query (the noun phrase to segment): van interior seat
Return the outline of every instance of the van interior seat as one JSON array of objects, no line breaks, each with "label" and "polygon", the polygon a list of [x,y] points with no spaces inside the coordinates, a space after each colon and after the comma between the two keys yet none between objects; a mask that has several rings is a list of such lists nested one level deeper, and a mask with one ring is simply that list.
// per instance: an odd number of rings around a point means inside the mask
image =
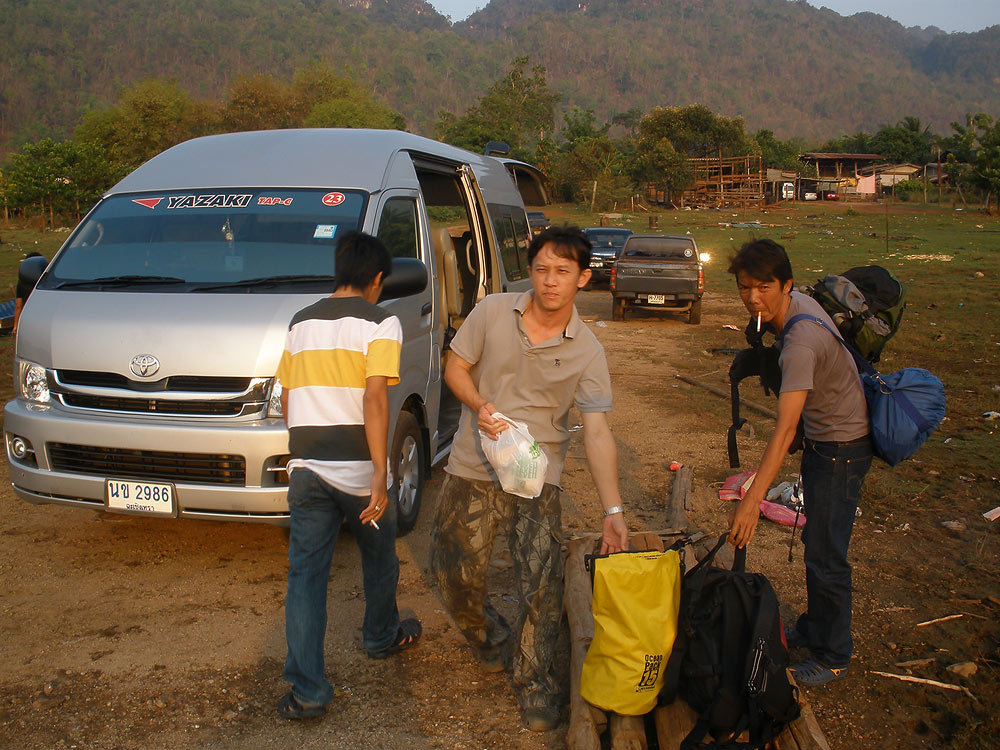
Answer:
[{"label": "van interior seat", "polygon": [[438,275],[438,282],[441,289],[440,306],[441,310],[440,323],[443,328],[447,329],[451,320],[460,314],[459,301],[459,274],[456,255],[452,239],[446,228],[432,229],[432,238]]},{"label": "van interior seat", "polygon": [[460,275],[459,289],[461,298],[460,305],[460,312],[463,317],[468,315],[477,302],[476,295],[478,284],[478,262],[475,243],[471,230],[467,230],[459,237],[453,239],[457,261],[457,270]]}]

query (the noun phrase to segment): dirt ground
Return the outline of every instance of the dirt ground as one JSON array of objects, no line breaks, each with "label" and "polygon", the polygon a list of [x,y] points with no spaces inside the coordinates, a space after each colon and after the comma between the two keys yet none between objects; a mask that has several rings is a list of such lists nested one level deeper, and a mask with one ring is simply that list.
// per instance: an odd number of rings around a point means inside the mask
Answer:
[{"label": "dirt ground", "polygon": [[[506,676],[481,674],[428,583],[427,539],[444,470],[437,467],[427,488],[420,524],[397,544],[401,561],[399,604],[422,617],[425,635],[419,647],[384,662],[369,661],[361,650],[359,630],[363,606],[357,550],[346,531],[336,552],[330,584],[327,671],[338,692],[324,718],[295,724],[278,719],[273,707],[287,688],[281,680],[286,543],[280,528],[102,515],[83,510],[26,504],[13,495],[0,468],[0,573],[4,581],[0,627],[4,666],[0,678],[0,747],[35,748],[287,748],[564,748],[566,726],[542,736],[524,731]],[[961,487],[949,498],[901,498],[890,507],[864,505],[854,537],[856,657],[847,680],[805,692],[833,748],[997,747],[999,603],[997,537]],[[722,386],[732,354],[711,349],[742,346],[741,335],[721,327],[745,320],[735,300],[709,292],[700,327],[671,316],[641,316],[613,323],[608,292],[581,293],[578,308],[607,349],[615,393],[612,425],[619,447],[621,485],[631,528],[662,529],[671,476],[663,465],[675,459],[695,468],[694,522],[714,534],[725,529],[727,511],[714,492],[728,473],[725,436],[729,402],[675,379],[678,371]],[[787,620],[805,605],[801,545],[788,563],[789,531],[763,520],[747,560],[750,568],[768,573],[781,599]],[[564,474],[566,526],[571,530],[599,530],[599,514],[578,432],[574,436]],[[514,610],[509,562],[501,552],[495,557],[490,590],[501,609]],[[925,677],[966,687],[973,695],[907,684],[872,674],[872,670]],[[750,415],[758,437],[740,442],[745,468],[753,466],[771,429],[768,420]],[[957,662],[976,662],[978,673],[966,678],[946,670]],[[948,531],[939,522],[962,517],[966,530]],[[963,617],[921,628],[916,623],[953,614]],[[797,470],[796,457],[786,463],[786,474]],[[924,659],[910,668],[895,665]]]}]

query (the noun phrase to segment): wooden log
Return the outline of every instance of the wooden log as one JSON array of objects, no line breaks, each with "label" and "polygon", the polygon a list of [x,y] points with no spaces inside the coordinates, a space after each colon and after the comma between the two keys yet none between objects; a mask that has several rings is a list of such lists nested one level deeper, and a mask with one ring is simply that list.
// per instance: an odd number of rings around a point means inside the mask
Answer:
[{"label": "wooden log", "polygon": [[630,551],[664,551],[665,547],[662,538],[657,534],[650,532],[638,532],[630,535]]},{"label": "wooden log", "polygon": [[610,733],[612,750],[649,750],[645,732],[644,720],[642,716],[626,716],[612,713],[610,719]]},{"label": "wooden log", "polygon": [[[683,382],[702,388],[726,400],[731,400],[731,392],[696,380],[676,373],[675,377]],[[749,409],[772,419],[777,419],[777,414],[774,410],[755,402],[740,398],[741,405]]]},{"label": "wooden log", "polygon": [[682,700],[678,699],[666,706],[659,706],[654,713],[654,721],[660,750],[679,750],[681,742],[694,725],[696,718],[696,713]]},{"label": "wooden log", "polygon": [[[803,692],[799,689],[798,694],[800,709],[800,716],[789,725],[788,729],[797,744],[798,750],[830,750],[830,747]],[[795,688],[796,684],[790,671],[787,671],[789,681]]]},{"label": "wooden log", "polygon": [[594,634],[594,625],[592,611],[592,593],[590,581],[584,565],[584,556],[593,550],[594,540],[578,539],[568,542],[569,554],[565,572],[564,605],[570,630],[571,652],[570,677],[570,724],[566,739],[569,750],[600,750],[601,745],[599,737],[607,724],[603,713],[589,705],[581,696],[580,685],[584,659]]},{"label": "wooden log", "polygon": [[686,529],[689,525],[686,511],[689,507],[688,499],[692,489],[692,482],[693,470],[687,466],[681,466],[674,474],[674,478],[668,503],[666,518],[666,525],[670,528]]}]

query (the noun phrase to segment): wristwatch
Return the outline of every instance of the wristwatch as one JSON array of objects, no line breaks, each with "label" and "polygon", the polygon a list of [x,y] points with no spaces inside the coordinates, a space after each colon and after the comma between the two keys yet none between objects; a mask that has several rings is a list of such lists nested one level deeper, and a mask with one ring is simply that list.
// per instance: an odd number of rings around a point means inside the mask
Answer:
[{"label": "wristwatch", "polygon": [[604,510],[602,514],[606,517],[611,515],[620,513],[624,515],[624,510],[623,506],[617,505],[618,506],[613,506]]}]

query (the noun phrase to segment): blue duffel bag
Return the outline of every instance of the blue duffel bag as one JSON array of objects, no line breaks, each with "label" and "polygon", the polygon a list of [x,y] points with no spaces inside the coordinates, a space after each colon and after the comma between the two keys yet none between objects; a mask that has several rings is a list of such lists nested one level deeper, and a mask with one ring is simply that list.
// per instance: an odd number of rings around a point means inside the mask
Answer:
[{"label": "blue duffel bag", "polygon": [[881,374],[840,336],[820,319],[812,315],[800,314],[792,317],[783,327],[782,336],[798,321],[804,319],[820,324],[836,338],[852,355],[859,369],[869,412],[870,433],[875,454],[893,467],[913,455],[940,424],[945,415],[946,397],[942,382],[929,371],[919,368],[905,368],[889,374]]}]

